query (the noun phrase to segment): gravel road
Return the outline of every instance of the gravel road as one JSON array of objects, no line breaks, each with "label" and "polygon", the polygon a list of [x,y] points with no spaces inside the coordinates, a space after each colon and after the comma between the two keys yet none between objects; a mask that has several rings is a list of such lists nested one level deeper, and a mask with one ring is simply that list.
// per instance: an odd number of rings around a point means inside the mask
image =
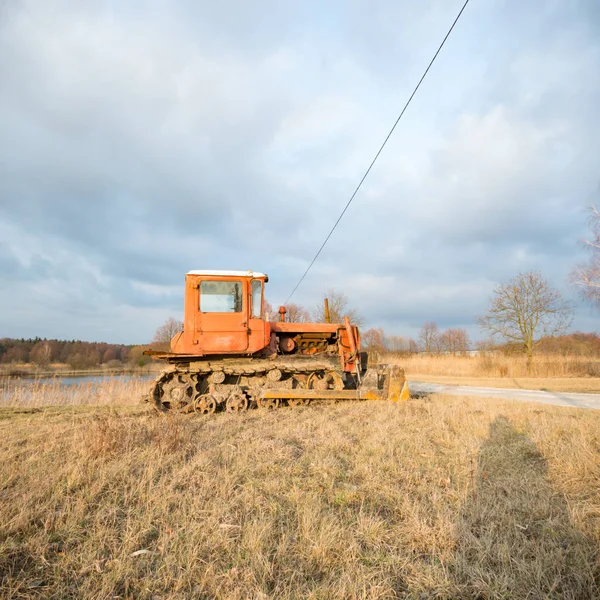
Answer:
[{"label": "gravel road", "polygon": [[490,397],[561,406],[600,409],[600,394],[588,393],[550,392],[534,390],[495,388],[439,384],[414,381],[409,381],[410,392],[425,393],[440,393],[456,395]]}]

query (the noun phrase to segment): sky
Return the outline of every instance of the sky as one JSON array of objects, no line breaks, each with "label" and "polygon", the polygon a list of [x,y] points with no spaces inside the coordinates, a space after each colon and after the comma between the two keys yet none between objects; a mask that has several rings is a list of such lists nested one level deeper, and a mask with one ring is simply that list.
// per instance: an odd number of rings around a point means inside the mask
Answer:
[{"label": "sky", "polygon": [[[269,273],[267,297],[274,306],[284,303],[335,222],[462,5],[462,0],[306,0],[127,2],[7,1],[0,4],[0,337],[39,337],[145,344],[168,317],[182,317],[184,273],[192,269],[247,269]],[[312,309],[329,288],[345,293],[368,327],[382,327],[389,334],[415,337],[424,321],[466,329],[473,339],[483,338],[473,319],[485,311],[494,287],[521,271],[538,270],[575,305],[574,330],[597,331],[598,311],[581,300],[567,280],[572,267],[585,260],[588,206],[600,202],[600,5],[594,0],[472,0],[350,208],[291,301]]]}]

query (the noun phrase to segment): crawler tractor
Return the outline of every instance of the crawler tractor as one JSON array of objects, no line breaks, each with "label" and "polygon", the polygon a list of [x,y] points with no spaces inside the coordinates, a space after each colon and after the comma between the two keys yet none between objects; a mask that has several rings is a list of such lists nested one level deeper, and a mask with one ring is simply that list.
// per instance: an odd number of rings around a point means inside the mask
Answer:
[{"label": "crawler tractor", "polygon": [[271,321],[265,313],[263,288],[268,281],[267,275],[250,271],[191,271],[186,274],[183,330],[174,336],[170,344],[170,352],[146,351],[155,359],[167,361],[169,366],[154,383],[148,399],[160,413],[172,410],[208,414],[220,410],[234,412],[243,411],[251,407],[274,409],[285,403],[291,406],[307,405],[310,401],[372,399],[406,400],[410,394],[403,370],[395,365],[367,366],[367,353],[360,351],[359,329],[346,318],[343,323],[287,323],[285,306],[279,309],[279,319]]}]

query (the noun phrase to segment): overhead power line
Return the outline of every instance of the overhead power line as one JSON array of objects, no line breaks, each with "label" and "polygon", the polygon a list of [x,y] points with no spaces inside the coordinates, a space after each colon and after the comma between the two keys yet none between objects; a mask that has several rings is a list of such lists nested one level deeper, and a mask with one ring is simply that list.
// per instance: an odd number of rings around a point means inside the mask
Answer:
[{"label": "overhead power line", "polygon": [[321,253],[327,243],[354,199],[371,170],[387,143],[411,102],[430,69],[468,4],[470,0],[466,0],[439,46],[413,91],[408,99],[399,115],[358,184],[344,208],[309,265],[288,297],[285,304],[288,303],[301,284]]}]

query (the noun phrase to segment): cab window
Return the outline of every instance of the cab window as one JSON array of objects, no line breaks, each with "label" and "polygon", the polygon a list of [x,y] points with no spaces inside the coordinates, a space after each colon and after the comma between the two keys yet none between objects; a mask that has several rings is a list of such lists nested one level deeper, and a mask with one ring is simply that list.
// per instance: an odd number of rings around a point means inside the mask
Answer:
[{"label": "cab window", "polygon": [[262,280],[252,280],[252,318],[261,318],[262,314]]},{"label": "cab window", "polygon": [[200,282],[200,298],[199,307],[201,312],[230,313],[235,313],[242,312],[242,302],[243,294],[241,281],[216,281],[204,280]]}]

